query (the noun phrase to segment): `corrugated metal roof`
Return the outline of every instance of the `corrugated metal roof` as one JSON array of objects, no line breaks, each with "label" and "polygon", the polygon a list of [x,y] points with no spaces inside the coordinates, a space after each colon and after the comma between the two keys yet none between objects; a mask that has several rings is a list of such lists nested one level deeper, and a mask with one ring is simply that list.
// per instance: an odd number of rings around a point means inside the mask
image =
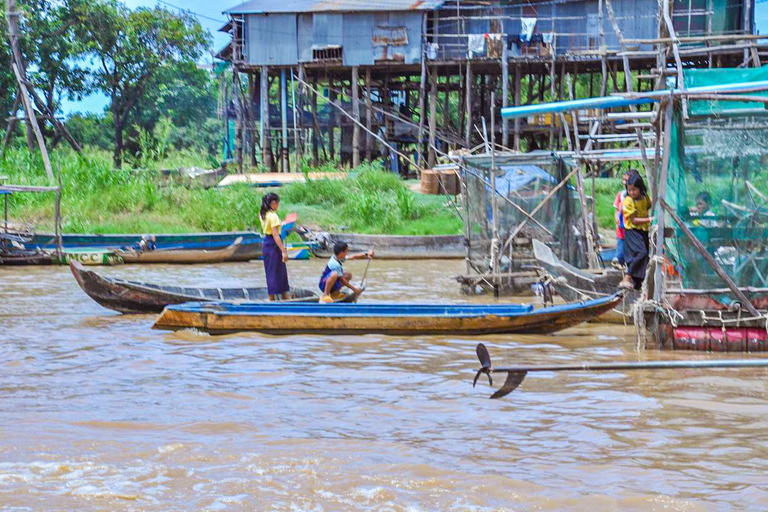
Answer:
[{"label": "corrugated metal roof", "polygon": [[445,0],[251,0],[223,11],[227,14],[251,14],[329,12],[378,12],[420,10],[436,10],[444,4]]}]

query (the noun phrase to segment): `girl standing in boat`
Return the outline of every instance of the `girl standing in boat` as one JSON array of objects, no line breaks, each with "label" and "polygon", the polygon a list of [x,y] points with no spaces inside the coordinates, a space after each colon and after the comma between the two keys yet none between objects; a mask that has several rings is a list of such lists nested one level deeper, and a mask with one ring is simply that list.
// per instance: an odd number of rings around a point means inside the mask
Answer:
[{"label": "girl standing in boat", "polygon": [[622,204],[622,212],[625,226],[624,249],[628,273],[620,283],[619,287],[639,290],[644,279],[649,256],[649,230],[653,219],[649,214],[651,207],[651,202],[644,182],[641,176],[633,173],[629,176],[626,188],[627,194]]},{"label": "girl standing in boat", "polygon": [[282,223],[276,212],[278,208],[280,199],[276,193],[268,193],[263,198],[259,216],[262,226],[264,237],[262,251],[269,298],[272,302],[279,298],[288,299],[289,286],[286,263],[288,259],[288,255],[280,235],[280,231]]}]

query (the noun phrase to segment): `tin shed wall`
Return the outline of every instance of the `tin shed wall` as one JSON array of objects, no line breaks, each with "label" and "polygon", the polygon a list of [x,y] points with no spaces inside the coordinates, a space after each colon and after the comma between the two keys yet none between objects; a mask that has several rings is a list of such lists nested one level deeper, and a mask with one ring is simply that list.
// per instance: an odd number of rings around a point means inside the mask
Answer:
[{"label": "tin shed wall", "polygon": [[297,16],[293,14],[269,14],[261,15],[251,14],[246,16],[246,25],[247,25],[245,46],[247,50],[246,58],[249,65],[294,65],[298,63],[297,37]]}]

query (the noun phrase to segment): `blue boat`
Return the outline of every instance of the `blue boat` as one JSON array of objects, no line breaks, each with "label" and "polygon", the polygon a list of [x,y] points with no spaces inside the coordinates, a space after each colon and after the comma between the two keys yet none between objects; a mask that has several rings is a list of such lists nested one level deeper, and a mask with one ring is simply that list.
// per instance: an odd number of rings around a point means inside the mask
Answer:
[{"label": "blue boat", "polygon": [[535,309],[531,304],[393,304],[389,303],[369,304],[313,304],[204,302],[193,302],[166,307],[153,326],[157,329],[175,330],[189,328],[216,334],[246,331],[253,331],[274,334],[363,334],[374,333],[400,335],[460,334],[469,335],[524,333],[542,334],[556,332],[592,319],[617,306],[624,296],[619,292],[610,296],[588,301]]}]

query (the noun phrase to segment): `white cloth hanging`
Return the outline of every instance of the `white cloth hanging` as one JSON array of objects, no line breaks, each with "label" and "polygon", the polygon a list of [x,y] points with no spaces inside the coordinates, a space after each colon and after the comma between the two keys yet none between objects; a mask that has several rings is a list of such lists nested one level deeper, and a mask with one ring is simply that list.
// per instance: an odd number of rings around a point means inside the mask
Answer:
[{"label": "white cloth hanging", "polygon": [[467,34],[468,42],[468,53],[470,59],[475,55],[481,55],[485,53],[485,34]]},{"label": "white cloth hanging", "polygon": [[547,32],[542,34],[542,42],[546,44],[552,44],[554,40],[554,33],[552,32]]},{"label": "white cloth hanging", "polygon": [[521,32],[520,37],[522,42],[529,42],[532,38],[534,30],[537,20],[537,18],[521,18]]}]

